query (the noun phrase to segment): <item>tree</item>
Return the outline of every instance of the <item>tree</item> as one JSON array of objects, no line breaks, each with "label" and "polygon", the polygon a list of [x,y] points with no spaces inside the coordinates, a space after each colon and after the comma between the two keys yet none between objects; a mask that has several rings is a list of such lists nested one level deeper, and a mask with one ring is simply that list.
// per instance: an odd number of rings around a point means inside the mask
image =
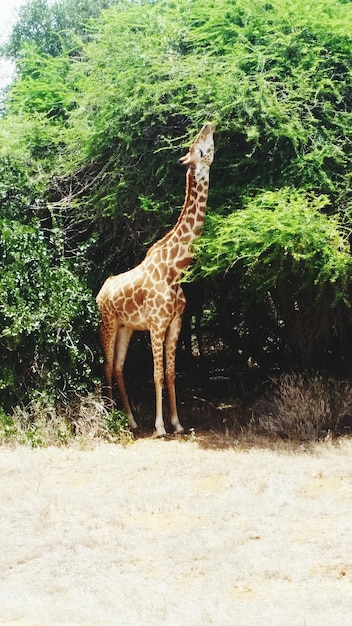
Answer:
[{"label": "tree", "polygon": [[[215,158],[211,179],[207,229],[197,248],[200,260],[197,271],[207,276],[216,310],[227,317],[230,340],[235,336],[241,350],[254,343],[272,362],[286,352],[299,367],[324,365],[341,357],[348,363],[350,328],[350,256],[348,234],[351,227],[350,199],[351,145],[351,43],[352,5],[341,0],[310,1],[273,0],[269,3],[222,0],[136,1],[123,0],[100,12],[109,3],[61,1],[47,7],[43,0],[32,0],[24,9],[6,51],[17,59],[17,77],[7,97],[4,116],[0,119],[0,152],[2,205],[6,219],[15,219],[19,243],[22,227],[34,229],[39,240],[33,246],[48,249],[45,262],[64,289],[68,285],[55,275],[65,270],[77,292],[78,302],[85,303],[88,286],[92,296],[108,273],[121,271],[138,263],[148,246],[174,223],[184,197],[184,174],[175,166],[185,144],[207,119],[218,123]],[[94,327],[93,300],[87,299],[88,321],[84,317],[84,304],[73,312],[77,334]],[[8,274],[6,289],[14,289],[16,266],[1,259],[1,270]],[[50,242],[54,232],[61,239],[59,258]],[[15,344],[18,357],[26,349],[20,340]],[[49,329],[43,322],[39,332],[46,335]],[[71,308],[63,298],[63,311]]]},{"label": "tree", "polygon": [[210,218],[207,230],[195,246],[197,261],[196,271],[214,281],[224,275],[219,310],[228,337],[233,333],[232,341],[249,353],[254,349],[258,361],[273,360],[273,353],[280,349],[280,361],[290,368],[305,367],[336,367],[344,352],[343,343],[351,329],[351,282],[352,262],[348,233],[337,215],[329,216],[321,210],[327,209],[327,196],[317,197],[285,187],[279,191],[267,191],[247,199],[243,208],[224,217],[215,215]]},{"label": "tree", "polygon": [[45,398],[53,403],[68,393],[86,391],[94,385],[93,378],[94,361],[89,345],[93,328],[96,329],[96,312],[91,293],[73,271],[69,263],[60,255],[59,240],[55,241],[53,233],[49,241],[45,239],[37,219],[25,226],[16,220],[0,219],[0,250],[1,266],[0,289],[0,344],[2,363],[0,378],[1,406],[7,410],[16,404],[28,402],[32,398],[45,394]]},{"label": "tree", "polygon": [[64,51],[68,51],[72,54],[81,42],[81,38],[85,39],[89,38],[89,30],[88,23],[89,19],[98,17],[102,9],[106,9],[119,0],[79,0],[59,0],[53,3],[46,0],[28,0],[19,10],[19,16],[8,41],[4,48],[4,52],[8,57],[17,58],[22,55],[24,46],[28,43],[33,44],[45,55],[58,56]]}]

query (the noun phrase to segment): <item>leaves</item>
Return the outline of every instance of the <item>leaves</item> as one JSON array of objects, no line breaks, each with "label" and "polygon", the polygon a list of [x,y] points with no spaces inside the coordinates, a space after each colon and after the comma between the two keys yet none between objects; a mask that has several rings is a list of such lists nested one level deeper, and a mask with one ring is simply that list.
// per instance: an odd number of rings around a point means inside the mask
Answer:
[{"label": "leaves", "polygon": [[0,384],[3,389],[3,404],[9,406],[13,398],[14,388],[17,388],[16,401],[28,399],[29,387],[34,386],[39,390],[50,384],[52,398],[66,389],[80,389],[91,384],[91,354],[86,342],[90,328],[95,328],[97,316],[94,302],[90,293],[72,272],[64,259],[55,259],[55,250],[44,239],[38,223],[23,225],[15,221],[0,220],[0,263],[1,267],[0,288],[0,344],[3,368],[0,377]]},{"label": "leaves", "polygon": [[242,273],[241,282],[261,296],[280,281],[296,277],[300,279],[298,289],[310,288],[315,285],[318,289],[317,294],[328,283],[334,284],[336,289],[335,299],[348,298],[344,291],[348,283],[352,268],[348,235],[342,227],[337,216],[329,216],[321,212],[328,204],[327,196],[311,197],[291,189],[285,188],[277,192],[265,192],[247,200],[244,209],[230,214],[227,218],[213,216],[207,231],[195,246],[201,268],[206,275],[214,276],[233,270],[238,263]]}]

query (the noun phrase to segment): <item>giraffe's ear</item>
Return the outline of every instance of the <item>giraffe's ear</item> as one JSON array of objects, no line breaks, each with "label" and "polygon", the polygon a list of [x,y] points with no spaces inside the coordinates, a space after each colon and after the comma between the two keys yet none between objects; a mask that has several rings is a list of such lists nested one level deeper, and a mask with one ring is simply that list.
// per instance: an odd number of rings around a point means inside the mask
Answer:
[{"label": "giraffe's ear", "polygon": [[187,154],[179,159],[180,163],[185,164],[183,165],[188,165],[191,161],[191,156],[189,151]]}]

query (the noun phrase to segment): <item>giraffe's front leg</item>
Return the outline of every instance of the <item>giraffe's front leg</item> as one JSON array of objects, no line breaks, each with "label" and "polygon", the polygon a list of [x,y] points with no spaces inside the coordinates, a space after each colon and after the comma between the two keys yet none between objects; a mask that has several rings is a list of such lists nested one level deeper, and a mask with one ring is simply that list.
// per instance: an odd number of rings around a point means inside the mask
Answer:
[{"label": "giraffe's front leg", "polygon": [[163,357],[163,349],[165,333],[153,328],[150,330],[154,367],[154,382],[155,386],[156,408],[155,429],[158,437],[163,437],[166,433],[163,417],[162,400],[162,394],[164,378]]},{"label": "giraffe's front leg", "polygon": [[182,315],[177,315],[172,321],[168,330],[165,344],[166,356],[166,378],[168,389],[170,409],[171,418],[171,422],[176,433],[183,433],[184,429],[179,420],[177,408],[175,385],[175,375],[176,377],[175,364],[176,353],[178,338],[180,333],[182,322]]}]

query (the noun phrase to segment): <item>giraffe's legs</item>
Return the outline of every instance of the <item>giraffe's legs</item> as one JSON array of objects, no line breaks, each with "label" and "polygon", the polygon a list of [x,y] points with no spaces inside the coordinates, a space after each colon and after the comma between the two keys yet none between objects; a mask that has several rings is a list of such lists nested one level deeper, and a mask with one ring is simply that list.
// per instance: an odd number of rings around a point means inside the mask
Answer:
[{"label": "giraffe's legs", "polygon": [[154,379],[156,403],[156,408],[155,429],[158,437],[163,437],[166,433],[163,417],[162,398],[162,394],[164,378],[163,355],[164,340],[165,334],[158,329],[152,329],[150,330],[154,367]]},{"label": "giraffe's legs", "polygon": [[184,432],[184,429],[179,421],[176,402],[175,379],[176,372],[175,371],[175,361],[177,344],[182,324],[182,316],[176,316],[171,323],[168,330],[165,343],[166,359],[166,380],[168,389],[170,409],[171,418],[171,422],[174,428],[175,432],[180,433]]},{"label": "giraffe's legs", "polygon": [[116,380],[118,384],[120,395],[124,410],[128,418],[129,425],[133,429],[137,428],[137,424],[132,413],[128,399],[123,376],[123,370],[128,348],[133,331],[132,329],[124,326],[120,326],[117,331],[116,342],[114,372]]},{"label": "giraffe's legs", "polygon": [[119,327],[116,319],[113,324],[105,325],[102,319],[99,327],[101,342],[104,354],[105,366],[105,374],[107,386],[107,393],[109,401],[109,408],[112,409],[114,405],[112,391],[112,377],[114,373],[119,389],[124,410],[127,415],[130,427],[137,428],[128,400],[123,378],[123,368],[131,336],[133,331],[125,327]]},{"label": "giraffe's legs", "polygon": [[104,364],[106,383],[107,394],[109,402],[109,408],[113,409],[112,384],[113,365],[114,361],[115,345],[117,329],[117,324],[109,325],[105,325],[103,320],[101,320],[99,328],[100,338],[104,356]]}]

